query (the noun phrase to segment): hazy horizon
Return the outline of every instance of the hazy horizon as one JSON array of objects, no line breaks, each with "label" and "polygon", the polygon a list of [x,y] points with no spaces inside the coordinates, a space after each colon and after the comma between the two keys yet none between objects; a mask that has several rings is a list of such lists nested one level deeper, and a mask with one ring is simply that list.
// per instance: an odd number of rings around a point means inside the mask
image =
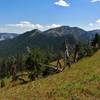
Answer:
[{"label": "hazy horizon", "polygon": [[[0,34],[6,33],[11,34],[11,33],[14,34],[22,34],[26,32],[31,31],[37,29],[41,31],[42,32],[46,31],[50,29],[57,28],[64,26],[68,26],[68,25],[62,25],[58,27],[54,27],[43,30],[37,28],[29,29],[31,30],[26,30],[22,32],[19,33],[15,32],[0,32]],[[100,30],[100,29],[92,29],[88,30],[81,28],[83,27],[73,26],[69,26],[70,27],[77,27],[86,31],[87,31]]]},{"label": "hazy horizon", "polygon": [[65,25],[63,26],[79,27],[85,30],[90,31],[88,30],[100,29],[100,15],[97,13],[99,13],[100,5],[100,0],[81,0],[77,1],[73,0],[43,0],[45,1],[37,0],[9,0],[1,0],[0,3],[0,33],[5,33],[3,32],[12,33],[22,33],[26,31],[29,31],[33,29],[38,29],[43,31],[48,29],[57,27],[61,26]]}]

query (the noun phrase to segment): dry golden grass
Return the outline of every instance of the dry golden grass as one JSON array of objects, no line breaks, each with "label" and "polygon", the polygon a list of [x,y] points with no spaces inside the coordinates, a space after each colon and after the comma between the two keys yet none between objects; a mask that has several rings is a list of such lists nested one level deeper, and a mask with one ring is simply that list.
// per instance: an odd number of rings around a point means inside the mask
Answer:
[{"label": "dry golden grass", "polygon": [[14,87],[10,88],[12,87],[8,86],[2,89],[0,89],[0,100],[100,100],[100,51],[98,51],[95,55],[89,58],[85,58],[80,61],[72,66],[72,68],[68,69],[67,67],[63,72],[53,75],[49,76],[45,78],[39,79],[35,81],[29,83],[25,85],[18,85]]}]

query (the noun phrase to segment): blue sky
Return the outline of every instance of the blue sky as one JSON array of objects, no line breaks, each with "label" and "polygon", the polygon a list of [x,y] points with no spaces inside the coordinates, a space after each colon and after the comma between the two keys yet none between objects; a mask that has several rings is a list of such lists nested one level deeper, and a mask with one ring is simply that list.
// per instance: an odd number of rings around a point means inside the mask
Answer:
[{"label": "blue sky", "polygon": [[75,26],[80,27],[87,30],[98,29],[100,29],[100,0],[0,0],[0,32],[7,32],[22,33],[29,30],[35,29],[37,28],[41,30],[45,30],[51,28],[58,27],[62,25]]}]

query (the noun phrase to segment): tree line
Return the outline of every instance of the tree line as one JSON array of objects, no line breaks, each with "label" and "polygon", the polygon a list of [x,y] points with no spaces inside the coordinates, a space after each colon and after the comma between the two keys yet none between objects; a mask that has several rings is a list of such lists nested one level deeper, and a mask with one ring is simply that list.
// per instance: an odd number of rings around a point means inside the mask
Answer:
[{"label": "tree line", "polygon": [[[57,53],[50,49],[49,48],[46,52],[38,48],[34,48],[34,49],[27,48],[27,54],[23,55],[18,55],[6,58],[7,59],[0,59],[0,80],[4,79],[6,77],[8,78],[12,76],[12,81],[17,80],[18,76],[17,78],[17,73],[20,72],[26,71],[28,72],[28,76],[31,81],[32,81],[41,76],[44,76],[53,71],[53,69],[51,70],[49,70],[49,65],[50,62],[55,60],[60,59],[63,57],[63,53],[64,51],[62,47],[62,52]],[[88,56],[92,56],[99,48],[100,50],[100,36],[99,34],[95,34],[95,37],[90,41],[88,42],[90,43],[85,44],[80,42],[76,44],[75,44],[74,48],[69,50],[70,52],[70,56],[71,60],[69,61],[76,62],[84,57]],[[48,66],[46,66],[47,64]]]}]

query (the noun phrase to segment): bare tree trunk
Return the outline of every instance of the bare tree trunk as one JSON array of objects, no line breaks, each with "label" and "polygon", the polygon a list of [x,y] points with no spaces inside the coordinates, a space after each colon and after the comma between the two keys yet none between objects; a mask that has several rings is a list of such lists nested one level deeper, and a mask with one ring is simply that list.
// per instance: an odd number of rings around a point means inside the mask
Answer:
[{"label": "bare tree trunk", "polygon": [[12,67],[12,79],[13,81],[16,80],[17,76],[16,78],[17,74],[16,76],[17,73],[16,68],[16,64],[13,64]]},{"label": "bare tree trunk", "polygon": [[75,63],[78,59],[78,54],[79,50],[79,46],[78,43],[75,47],[74,59],[74,61]]},{"label": "bare tree trunk", "polygon": [[61,64],[59,58],[57,61],[57,71],[60,67],[61,69]]},{"label": "bare tree trunk", "polygon": [[66,43],[66,42],[65,40],[65,45],[66,47],[64,55],[64,66],[65,68],[68,64],[69,69],[71,67],[70,60],[69,52],[68,47]]}]

